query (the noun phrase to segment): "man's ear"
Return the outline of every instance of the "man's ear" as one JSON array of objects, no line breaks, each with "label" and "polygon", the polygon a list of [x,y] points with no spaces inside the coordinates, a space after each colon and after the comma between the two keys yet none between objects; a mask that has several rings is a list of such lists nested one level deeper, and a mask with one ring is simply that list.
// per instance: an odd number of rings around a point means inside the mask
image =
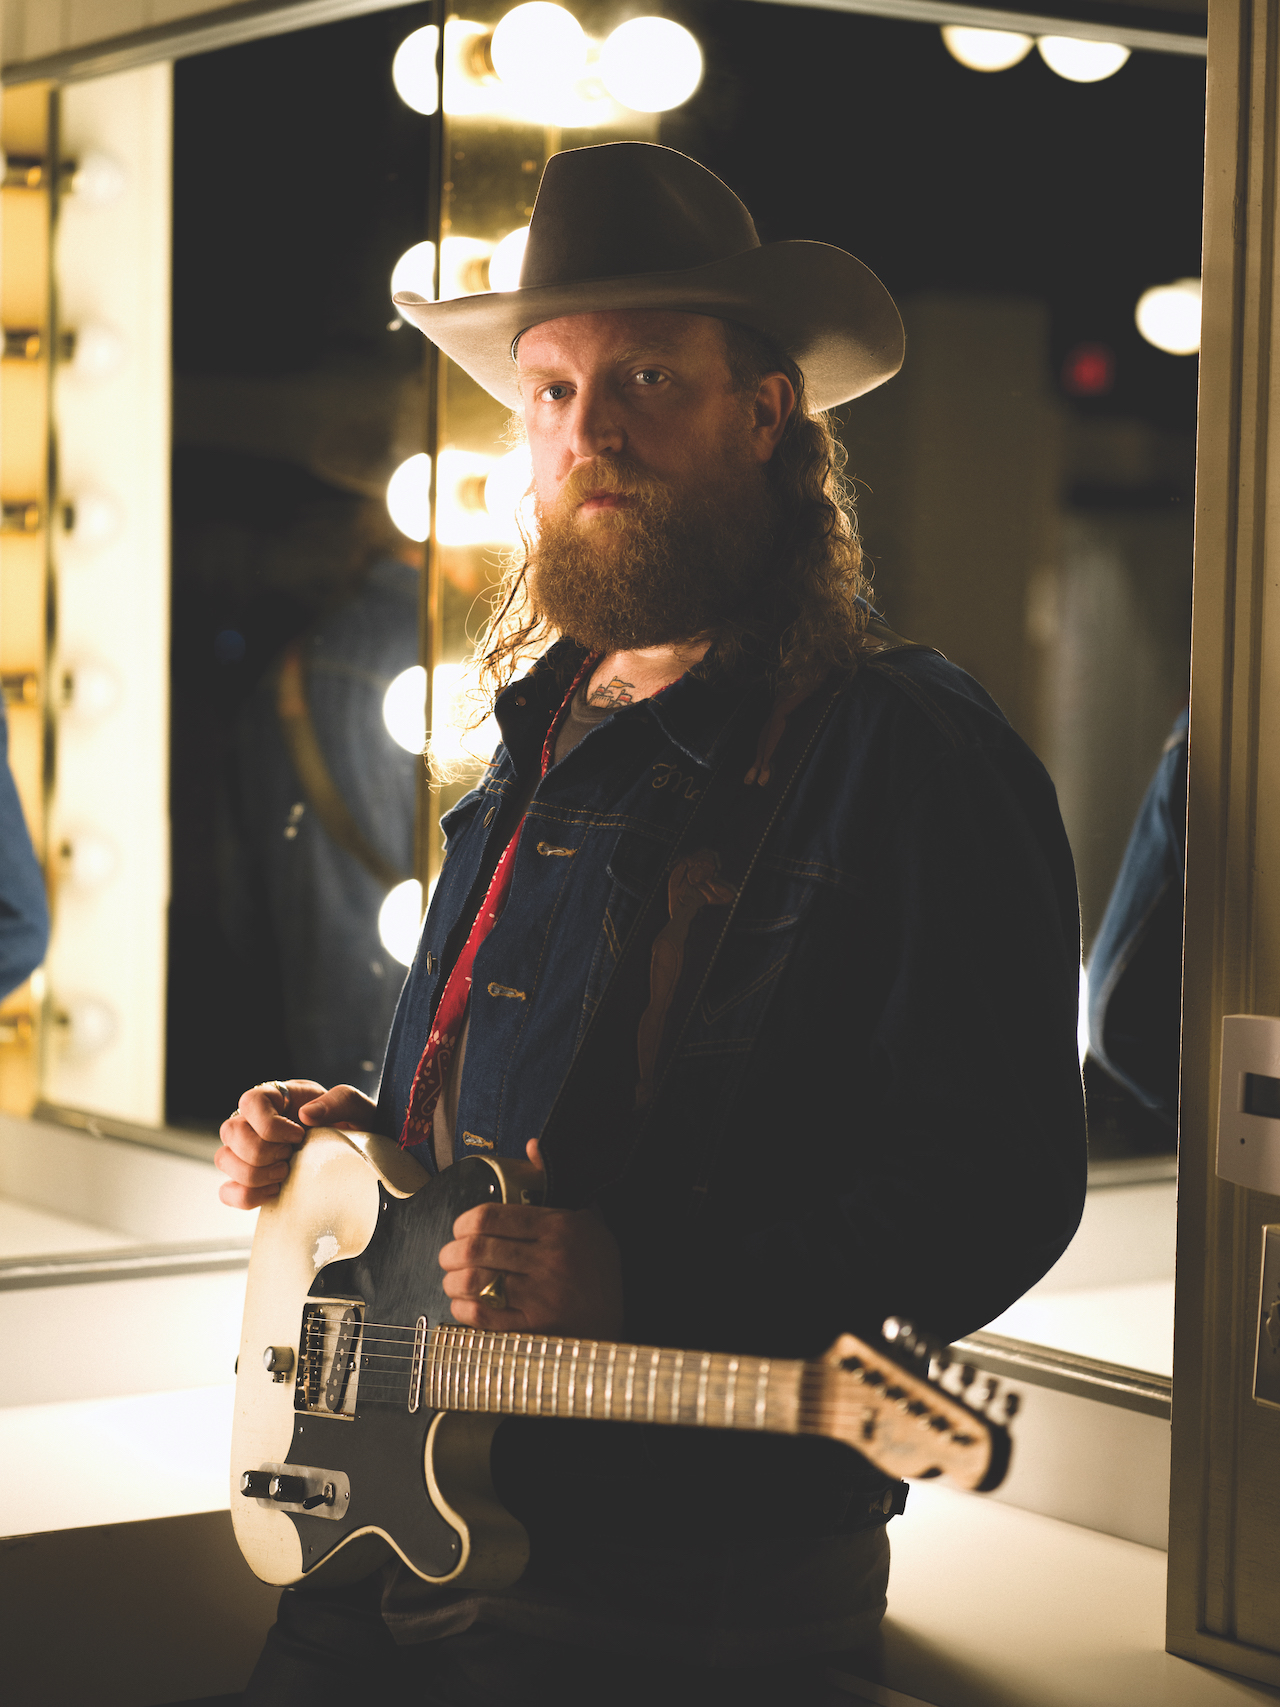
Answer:
[{"label": "man's ear", "polygon": [[753,405],[753,423],[751,433],[751,443],[759,461],[765,462],[770,459],[781,437],[795,405],[795,391],[785,374],[776,372],[765,376],[761,381]]}]

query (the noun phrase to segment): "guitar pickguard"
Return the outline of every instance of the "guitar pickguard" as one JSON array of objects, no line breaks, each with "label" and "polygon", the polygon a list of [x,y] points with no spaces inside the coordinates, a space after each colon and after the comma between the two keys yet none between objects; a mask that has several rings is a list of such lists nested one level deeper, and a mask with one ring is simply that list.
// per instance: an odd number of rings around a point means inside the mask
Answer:
[{"label": "guitar pickguard", "polygon": [[[427,1330],[452,1318],[437,1258],[457,1216],[475,1204],[502,1199],[501,1175],[482,1158],[465,1159],[408,1196],[387,1190],[368,1160],[339,1135],[320,1132],[308,1138],[278,1199],[260,1211],[240,1354],[231,1498],[237,1538],[255,1573],[272,1582],[299,1583],[317,1574],[328,1582],[368,1573],[392,1547],[420,1577],[444,1585],[515,1580],[528,1554],[524,1532],[496,1501],[487,1477],[488,1445],[498,1419],[433,1412],[422,1403],[422,1348]],[[486,1535],[483,1549],[471,1545],[477,1527]],[[291,1356],[286,1381],[279,1368]]]}]

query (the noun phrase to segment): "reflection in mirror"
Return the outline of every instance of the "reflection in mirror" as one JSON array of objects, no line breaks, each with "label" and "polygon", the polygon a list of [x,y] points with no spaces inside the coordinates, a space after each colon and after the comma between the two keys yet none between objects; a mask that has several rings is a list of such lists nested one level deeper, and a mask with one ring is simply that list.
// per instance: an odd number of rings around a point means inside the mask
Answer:
[{"label": "reflection in mirror", "polygon": [[[65,90],[67,135],[121,164],[122,200],[62,214],[66,330],[80,333],[58,378],[71,532],[59,534],[58,786],[50,860],[59,877],[42,1096],[120,1129],[213,1131],[246,1084],[284,1074],[374,1087],[395,999],[440,856],[438,818],[475,783],[493,728],[469,730],[463,669],[517,522],[528,469],[502,408],[446,361],[433,382],[419,334],[397,323],[390,284],[430,296],[512,287],[541,168],[558,147],[627,137],[669,143],[716,169],[753,208],[763,237],[813,236],[861,254],[903,304],[910,356],[899,380],[839,413],[877,600],[892,625],[970,668],[1044,760],[1056,783],[1078,865],[1086,949],[1098,940],[1134,823],[1186,699],[1196,364],[1185,327],[1198,258],[1203,67],[1196,59],[1139,52],[1099,82],[1076,82],[1030,51],[985,74],[956,59],[935,27],[788,8],[788,46],[806,78],[769,80],[778,23],[771,7],[688,5],[678,15],[698,49],[682,82],[640,90],[559,62],[539,81],[502,74],[501,4],[445,25],[446,163],[432,157],[441,114],[430,67],[431,8],[414,5],[180,61],[173,71],[172,724],[165,709],[164,541],[137,530],[165,512],[156,456],[121,471],[120,399],[146,378],[140,443],[155,450],[168,243],[167,128],[156,121],[137,163],[121,116],[167,99],[167,71]],[[997,1330],[1161,1371],[1166,1349],[1096,1334],[1089,1306],[1170,1284],[1173,1132],[1166,1078],[1146,1076],[1126,1039],[1163,1015],[1141,1051],[1169,1060],[1178,921],[1177,884],[1162,891],[1168,932],[1147,984],[1123,986],[1133,944],[1118,917],[1087,1072],[1095,1178],[1082,1235],[1060,1267]],[[590,56],[622,20],[603,5],[576,9]],[[448,782],[422,801],[420,754],[428,731]],[[172,835],[167,952],[163,946],[165,770]],[[127,788],[102,746],[132,754]],[[848,66],[875,67],[848,102]],[[230,110],[255,112],[254,126],[227,127]],[[758,122],[765,84],[777,122]],[[100,916],[117,945],[94,948]],[[15,764],[27,748],[14,707]]]}]

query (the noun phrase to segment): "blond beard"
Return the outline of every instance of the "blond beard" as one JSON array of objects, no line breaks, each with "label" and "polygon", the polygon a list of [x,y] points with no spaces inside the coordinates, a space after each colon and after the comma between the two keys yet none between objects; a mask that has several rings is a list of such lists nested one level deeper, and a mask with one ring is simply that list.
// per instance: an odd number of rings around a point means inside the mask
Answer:
[{"label": "blond beard", "polygon": [[[655,478],[624,457],[609,456],[571,472],[550,511],[539,507],[539,537],[530,559],[533,607],[557,630],[593,652],[608,653],[714,637],[718,627],[738,612],[758,586],[771,557],[776,517],[764,469],[754,458],[734,464],[729,456],[695,487],[681,489]],[[627,506],[580,520],[577,507],[587,495],[606,492],[627,495]]]}]

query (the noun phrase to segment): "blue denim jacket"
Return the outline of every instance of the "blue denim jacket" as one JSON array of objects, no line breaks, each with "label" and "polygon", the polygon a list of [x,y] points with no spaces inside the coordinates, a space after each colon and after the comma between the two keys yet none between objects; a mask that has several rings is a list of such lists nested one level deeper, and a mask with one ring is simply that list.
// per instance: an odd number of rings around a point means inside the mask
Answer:
[{"label": "blue denim jacket", "polygon": [[[847,686],[797,784],[651,1114],[642,1163],[610,1190],[617,1135],[601,1131],[601,1201],[622,1246],[628,1340],[794,1356],[816,1355],[843,1329],[871,1333],[894,1311],[949,1339],[986,1323],[1051,1267],[1077,1227],[1086,1182],[1084,1119],[1076,1040],[1080,930],[1072,861],[1049,777],[979,685],[938,655],[919,650],[864,666]],[[468,1048],[456,1129],[457,1152],[519,1156],[542,1126],[634,916],[704,784],[737,710],[763,721],[769,705],[760,689],[687,676],[655,697],[624,708],[586,736],[537,786],[522,833],[507,908],[475,960]],[[500,1493],[534,1533],[590,1523],[598,1509],[631,1534],[830,1534],[856,1519],[875,1474],[853,1454],[828,1442],[521,1420],[501,1430],[493,1454]],[[562,642],[496,702],[503,742],[482,781],[447,817],[447,856],[394,1021],[379,1097],[382,1130],[400,1133],[414,1072],[440,992],[477,909],[486,853],[514,832],[506,806],[517,779],[536,775],[545,732],[581,654]],[[687,1213],[683,1161],[711,1124],[724,1133],[720,1161],[701,1215]]]}]

